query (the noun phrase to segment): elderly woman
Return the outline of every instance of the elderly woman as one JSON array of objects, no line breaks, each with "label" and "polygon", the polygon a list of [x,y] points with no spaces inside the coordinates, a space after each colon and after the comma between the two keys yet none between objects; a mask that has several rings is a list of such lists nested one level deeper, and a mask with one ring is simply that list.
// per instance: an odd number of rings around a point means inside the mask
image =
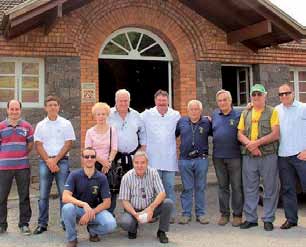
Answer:
[{"label": "elderly woman", "polygon": [[[99,102],[92,107],[92,113],[97,123],[94,126],[87,130],[85,140],[85,148],[90,147],[95,148],[97,157],[96,158],[97,162],[96,163],[96,169],[102,172],[107,175],[108,172],[111,166],[111,164],[115,157],[117,152],[117,146],[118,140],[117,133],[115,128],[109,125],[107,120],[110,112],[110,108],[108,104]],[[109,210],[112,214],[116,205],[116,193],[112,193],[112,202]]]}]

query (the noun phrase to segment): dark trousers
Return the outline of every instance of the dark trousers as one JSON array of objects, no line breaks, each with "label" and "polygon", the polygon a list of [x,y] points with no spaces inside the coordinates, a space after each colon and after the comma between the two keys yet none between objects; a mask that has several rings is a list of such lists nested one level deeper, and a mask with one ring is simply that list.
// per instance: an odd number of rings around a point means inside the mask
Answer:
[{"label": "dark trousers", "polygon": [[[154,211],[153,216],[154,217],[160,216],[159,219],[159,230],[162,231],[167,232],[169,229],[169,223],[172,210],[173,206],[173,203],[171,199],[166,198]],[[138,222],[130,213],[126,212],[124,212],[119,223],[119,224],[123,229],[124,230],[132,233],[136,233],[137,231],[138,226]]]},{"label": "dark trousers", "polygon": [[224,216],[230,216],[230,196],[231,198],[231,202],[233,214],[235,216],[240,217],[242,216],[243,204],[242,178],[242,166],[240,158],[232,159],[226,159],[214,158],[213,161],[215,169],[218,182],[219,189],[218,193],[219,201],[220,213]]},{"label": "dark trousers", "polygon": [[30,205],[29,193],[30,179],[30,169],[22,169],[20,170],[1,170],[0,173],[0,226],[7,227],[7,203],[9,192],[10,192],[13,180],[15,177],[19,198],[19,222],[18,226],[20,227],[25,225],[28,226],[32,213]]},{"label": "dark trousers", "polygon": [[290,223],[298,223],[298,204],[297,200],[296,191],[297,178],[299,178],[303,191],[306,192],[306,161],[301,160],[297,158],[297,154],[293,156],[285,157],[278,157],[278,163],[281,185],[281,193],[285,215],[287,219]]}]

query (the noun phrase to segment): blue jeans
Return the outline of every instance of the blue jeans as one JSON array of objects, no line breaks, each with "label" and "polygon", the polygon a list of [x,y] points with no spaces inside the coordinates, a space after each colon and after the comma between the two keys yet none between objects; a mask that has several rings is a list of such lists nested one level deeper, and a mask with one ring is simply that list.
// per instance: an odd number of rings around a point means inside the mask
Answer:
[{"label": "blue jeans", "polygon": [[296,193],[296,182],[299,177],[299,180],[304,193],[306,191],[306,161],[298,159],[296,154],[295,156],[283,157],[278,157],[278,162],[279,172],[281,184],[281,193],[286,219],[291,223],[298,223],[298,205]]},{"label": "blue jeans", "polygon": [[205,195],[208,166],[208,159],[196,158],[198,159],[184,160],[179,160],[179,167],[183,186],[183,190],[181,194],[182,215],[184,216],[191,217],[192,213],[193,199],[193,191],[195,195],[195,211],[196,217],[198,217],[206,214],[206,200]]},{"label": "blue jeans", "polygon": [[39,212],[38,225],[40,226],[47,227],[49,218],[49,197],[52,184],[54,177],[55,179],[58,191],[60,203],[60,208],[62,208],[62,196],[65,182],[69,174],[69,164],[68,160],[64,159],[57,162],[60,169],[58,173],[51,173],[49,169],[43,160],[39,160],[39,165],[40,185],[39,187],[40,191],[40,195],[38,203],[39,208]]},{"label": "blue jeans", "polygon": [[[68,241],[72,241],[77,239],[76,222],[83,216],[85,212],[83,208],[78,207],[71,203],[68,203],[63,206],[62,211],[62,215],[66,230],[65,234]],[[113,231],[116,227],[116,222],[114,217],[107,210],[103,210],[103,211],[96,214],[95,219],[88,223],[88,230],[90,235],[103,235]]]},{"label": "blue jeans", "polygon": [[[175,171],[172,171],[158,170],[159,175],[161,179],[166,192],[167,198],[171,199],[175,206],[176,197],[174,189],[175,177]],[[175,217],[176,213],[176,207],[174,206],[172,211],[171,213],[171,217]]]}]

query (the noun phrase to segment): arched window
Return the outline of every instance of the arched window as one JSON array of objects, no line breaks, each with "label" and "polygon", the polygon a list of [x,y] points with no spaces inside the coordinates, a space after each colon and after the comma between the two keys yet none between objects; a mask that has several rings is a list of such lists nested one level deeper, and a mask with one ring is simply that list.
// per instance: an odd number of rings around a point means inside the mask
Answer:
[{"label": "arched window", "polygon": [[173,60],[171,55],[167,47],[163,41],[156,35],[149,31],[138,28],[125,28],[117,31],[112,34],[106,41],[101,48],[99,58],[110,59],[119,59],[142,60],[170,61]]}]

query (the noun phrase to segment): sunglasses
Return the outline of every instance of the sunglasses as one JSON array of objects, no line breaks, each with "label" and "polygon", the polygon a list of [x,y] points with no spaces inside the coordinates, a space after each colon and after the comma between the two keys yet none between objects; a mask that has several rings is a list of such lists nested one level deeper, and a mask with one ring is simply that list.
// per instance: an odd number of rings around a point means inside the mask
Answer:
[{"label": "sunglasses", "polygon": [[96,155],[83,155],[84,160],[85,159],[90,159],[88,158],[95,159],[96,157]]},{"label": "sunglasses", "polygon": [[260,92],[254,92],[250,95],[253,97],[257,96],[261,96],[264,95]]},{"label": "sunglasses", "polygon": [[289,91],[287,92],[282,92],[278,94],[280,97],[285,96],[287,96],[291,94],[293,92]]}]

